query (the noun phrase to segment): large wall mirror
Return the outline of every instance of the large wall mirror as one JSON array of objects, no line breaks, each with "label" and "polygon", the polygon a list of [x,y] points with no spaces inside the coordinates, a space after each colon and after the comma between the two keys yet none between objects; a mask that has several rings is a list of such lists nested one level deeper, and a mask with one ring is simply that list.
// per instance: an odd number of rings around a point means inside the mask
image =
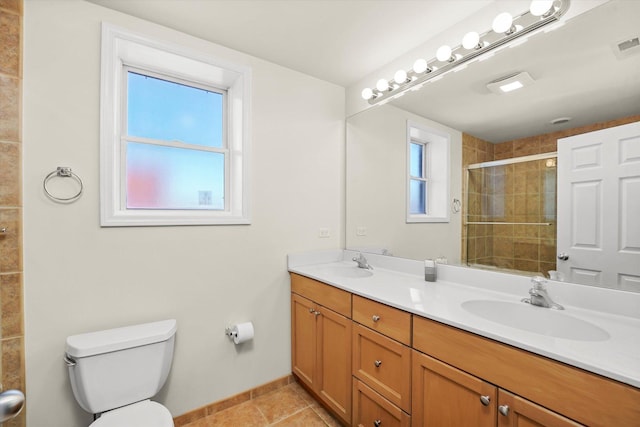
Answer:
[{"label": "large wall mirror", "polygon": [[[623,207],[624,224],[603,219],[602,211],[610,211],[602,190],[582,191],[600,202],[599,213],[587,208],[572,217],[563,214],[572,195],[558,197],[558,193],[568,181],[560,145],[569,138],[640,121],[640,30],[637,19],[640,14],[640,1],[612,0],[564,23],[551,31],[535,35],[524,42],[502,50],[486,60],[478,61],[404,96],[354,115],[347,120],[346,248],[413,259],[441,258],[452,264],[503,270],[530,275],[543,274],[568,281],[640,292],[640,136],[624,136],[623,153],[631,171],[622,179],[615,171],[606,173],[625,181],[624,194],[616,203]],[[449,137],[448,217],[445,221],[411,222],[407,220],[409,189],[410,129],[412,125]],[[576,269],[581,274],[571,274],[567,267],[571,261],[571,247],[561,241],[569,230],[580,230],[596,239],[609,235],[625,233],[625,243],[613,252],[625,253],[625,266],[612,277],[591,275],[589,265]],[[487,89],[487,84],[518,72],[527,72],[533,79],[531,86],[499,96]],[[612,257],[608,264],[619,264]]]}]

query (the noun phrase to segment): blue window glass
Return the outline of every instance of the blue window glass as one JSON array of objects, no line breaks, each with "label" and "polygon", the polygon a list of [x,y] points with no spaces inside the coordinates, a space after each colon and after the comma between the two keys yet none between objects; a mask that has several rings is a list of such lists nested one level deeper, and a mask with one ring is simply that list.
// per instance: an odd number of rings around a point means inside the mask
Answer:
[{"label": "blue window glass", "polygon": [[224,95],[218,93],[128,71],[127,118],[127,134],[131,136],[168,141],[180,141],[186,143],[211,147],[223,147],[223,111]]},{"label": "blue window glass", "polygon": [[423,177],[424,171],[423,163],[424,155],[424,150],[425,146],[422,144],[410,143],[410,175],[414,177]]},{"label": "blue window glass", "polygon": [[419,180],[413,180],[413,178],[410,182],[410,214],[426,214],[426,182]]},{"label": "blue window glass", "polygon": [[224,175],[224,154],[215,152],[129,142],[127,146],[127,162],[126,177],[127,197],[126,204],[128,209],[192,209],[225,210],[224,193],[225,186]]}]

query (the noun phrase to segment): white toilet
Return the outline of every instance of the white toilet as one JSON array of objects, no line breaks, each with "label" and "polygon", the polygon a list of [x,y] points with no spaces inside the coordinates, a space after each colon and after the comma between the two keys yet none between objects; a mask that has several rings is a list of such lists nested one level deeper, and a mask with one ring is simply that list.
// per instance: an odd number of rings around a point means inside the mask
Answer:
[{"label": "white toilet", "polygon": [[89,427],[174,427],[172,416],[167,408],[149,399],[160,391],[166,380],[171,367],[177,323],[175,319],[156,322],[71,336],[67,338],[65,358],[69,373],[74,396],[82,408],[98,417]]}]

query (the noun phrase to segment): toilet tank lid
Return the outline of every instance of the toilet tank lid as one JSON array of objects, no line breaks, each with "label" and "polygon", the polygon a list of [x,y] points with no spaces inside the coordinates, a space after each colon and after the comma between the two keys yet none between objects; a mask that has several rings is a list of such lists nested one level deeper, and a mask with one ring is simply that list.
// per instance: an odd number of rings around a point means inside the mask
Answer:
[{"label": "toilet tank lid", "polygon": [[130,326],[69,336],[66,341],[66,353],[71,356],[76,357],[84,357],[126,349],[165,341],[169,340],[175,333],[177,329],[177,323],[175,319],[161,321]]}]

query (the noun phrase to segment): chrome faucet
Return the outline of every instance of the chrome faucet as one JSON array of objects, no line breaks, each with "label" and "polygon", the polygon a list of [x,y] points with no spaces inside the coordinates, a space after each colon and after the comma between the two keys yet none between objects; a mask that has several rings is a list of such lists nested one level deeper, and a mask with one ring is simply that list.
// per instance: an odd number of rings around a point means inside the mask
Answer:
[{"label": "chrome faucet", "polygon": [[357,256],[351,259],[357,263],[359,268],[368,269],[373,270],[373,268],[370,264],[369,265],[367,260],[361,252],[359,252]]},{"label": "chrome faucet", "polygon": [[533,285],[529,292],[530,298],[525,298],[521,301],[532,305],[559,310],[563,310],[565,308],[562,305],[555,303],[547,293],[546,285],[547,281],[542,277],[533,277],[531,281]]}]

